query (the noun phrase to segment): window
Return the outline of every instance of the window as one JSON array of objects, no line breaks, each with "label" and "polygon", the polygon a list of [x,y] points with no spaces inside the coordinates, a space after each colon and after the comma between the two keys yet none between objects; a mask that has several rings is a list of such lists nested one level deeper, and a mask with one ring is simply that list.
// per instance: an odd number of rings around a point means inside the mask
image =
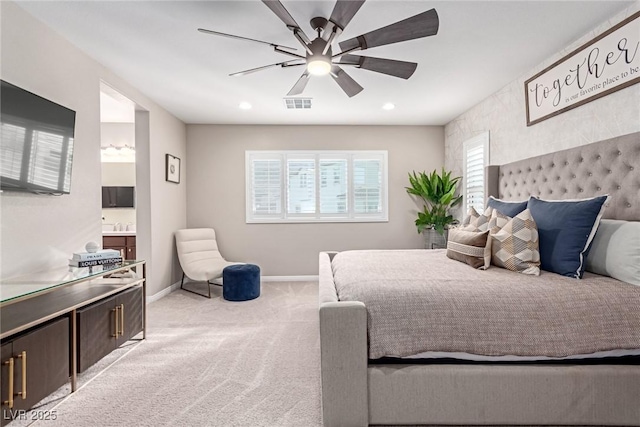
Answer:
[{"label": "window", "polygon": [[287,222],[372,222],[388,220],[387,186],[387,151],[297,151],[246,151],[246,223]]},{"label": "window", "polygon": [[464,207],[464,215],[472,207],[481,214],[484,210],[485,202],[485,183],[484,170],[489,162],[489,132],[485,132],[463,143],[463,154],[464,152],[463,165],[464,170],[463,179]]}]

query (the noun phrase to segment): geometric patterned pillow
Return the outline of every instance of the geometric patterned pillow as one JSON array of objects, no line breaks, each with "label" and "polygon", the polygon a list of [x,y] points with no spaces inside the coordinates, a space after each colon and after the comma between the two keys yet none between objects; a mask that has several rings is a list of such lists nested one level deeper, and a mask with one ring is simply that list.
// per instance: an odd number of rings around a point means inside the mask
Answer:
[{"label": "geometric patterned pillow", "polygon": [[502,213],[496,209],[494,209],[490,220],[488,224],[488,228],[491,235],[495,234],[503,228],[512,218]]},{"label": "geometric patterned pillow", "polygon": [[468,225],[462,227],[462,230],[468,231],[481,232],[487,231],[489,228],[489,222],[491,218],[494,208],[488,207],[484,212],[484,213],[475,218],[471,217]]},{"label": "geometric patterned pillow", "polygon": [[540,263],[539,240],[537,227],[529,210],[525,210],[510,220],[498,231],[492,235],[492,243],[491,247],[492,257],[492,263],[497,266],[513,271],[525,274],[540,275]]},{"label": "geometric patterned pillow", "polygon": [[472,205],[470,208],[468,213],[461,224],[462,227],[469,225],[472,219],[477,219],[480,215],[475,209]]}]

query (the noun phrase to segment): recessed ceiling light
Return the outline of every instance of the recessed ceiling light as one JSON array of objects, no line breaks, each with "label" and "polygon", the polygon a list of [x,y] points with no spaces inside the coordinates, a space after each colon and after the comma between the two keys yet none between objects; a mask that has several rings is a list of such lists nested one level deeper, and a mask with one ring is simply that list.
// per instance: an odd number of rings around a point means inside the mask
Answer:
[{"label": "recessed ceiling light", "polygon": [[395,108],[395,104],[389,102],[387,103],[386,103],[381,107],[385,110],[390,111],[388,110],[393,110]]},{"label": "recessed ceiling light", "polygon": [[239,108],[243,110],[248,110],[252,108],[252,105],[250,103],[246,102],[242,102],[239,104]]}]

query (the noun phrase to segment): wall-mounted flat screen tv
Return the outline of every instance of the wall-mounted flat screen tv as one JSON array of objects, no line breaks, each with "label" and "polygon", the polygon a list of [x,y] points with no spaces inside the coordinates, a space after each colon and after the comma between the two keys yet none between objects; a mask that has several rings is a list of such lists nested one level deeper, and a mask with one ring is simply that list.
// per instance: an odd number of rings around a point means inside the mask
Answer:
[{"label": "wall-mounted flat screen tv", "polygon": [[102,208],[131,208],[135,207],[135,187],[119,186],[102,186]]},{"label": "wall-mounted flat screen tv", "polygon": [[41,97],[4,81],[0,81],[0,119],[2,143],[0,147],[0,189],[49,194],[68,194],[70,191],[75,122],[75,111]]}]

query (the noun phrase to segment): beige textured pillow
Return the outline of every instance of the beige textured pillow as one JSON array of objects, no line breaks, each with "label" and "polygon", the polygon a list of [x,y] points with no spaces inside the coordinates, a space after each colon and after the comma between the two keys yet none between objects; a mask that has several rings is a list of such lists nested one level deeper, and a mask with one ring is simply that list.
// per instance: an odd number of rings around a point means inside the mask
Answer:
[{"label": "beige textured pillow", "polygon": [[491,263],[499,267],[525,274],[540,275],[540,261],[539,242],[537,226],[529,210],[525,209],[524,211],[507,221],[501,229],[491,236]]},{"label": "beige textured pillow", "polygon": [[484,213],[475,218],[471,218],[469,224],[461,228],[466,231],[483,232],[488,230],[489,222],[491,218],[494,208],[488,207],[484,212]]},{"label": "beige textured pillow", "polygon": [[461,229],[450,229],[448,234],[447,249],[446,256],[452,259],[466,263],[477,269],[485,269],[489,268],[491,257],[491,239],[489,235],[489,231],[481,232],[466,231]]}]

